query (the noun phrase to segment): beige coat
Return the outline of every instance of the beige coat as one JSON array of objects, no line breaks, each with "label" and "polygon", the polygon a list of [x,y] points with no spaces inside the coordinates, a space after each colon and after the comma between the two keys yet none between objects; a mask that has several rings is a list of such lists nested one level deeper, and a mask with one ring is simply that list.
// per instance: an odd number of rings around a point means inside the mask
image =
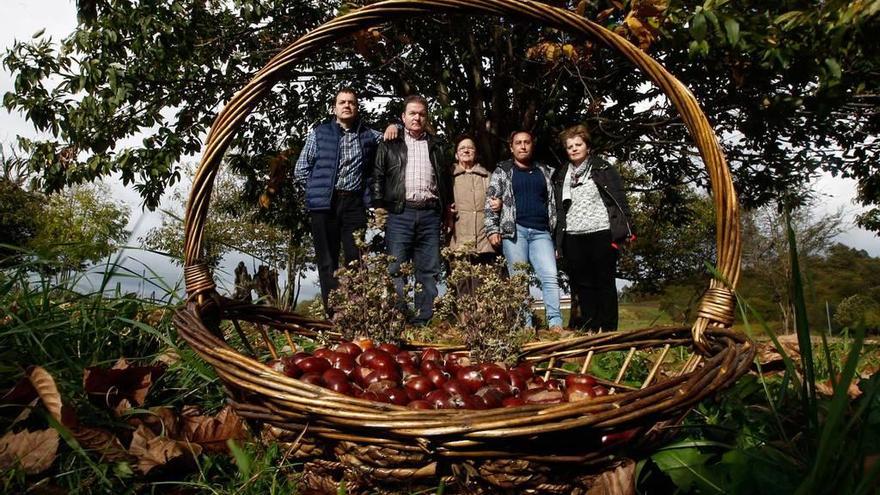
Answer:
[{"label": "beige coat", "polygon": [[476,246],[476,253],[491,253],[496,252],[489,242],[485,233],[484,220],[485,195],[489,182],[490,173],[478,163],[468,170],[456,163],[453,173],[453,189],[456,214],[454,230],[450,244],[451,249],[461,250],[465,249],[467,244],[471,244],[471,251]]}]

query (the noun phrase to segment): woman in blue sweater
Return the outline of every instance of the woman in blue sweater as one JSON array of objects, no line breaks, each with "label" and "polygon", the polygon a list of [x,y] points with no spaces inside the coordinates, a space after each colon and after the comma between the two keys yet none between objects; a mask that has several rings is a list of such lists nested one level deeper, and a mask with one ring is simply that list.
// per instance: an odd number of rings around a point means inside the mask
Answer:
[{"label": "woman in blue sweater", "polygon": [[[516,131],[510,136],[509,144],[513,158],[499,163],[492,175],[486,195],[485,226],[490,243],[495,247],[502,247],[510,273],[514,273],[514,266],[518,263],[530,263],[540,281],[548,325],[552,331],[561,331],[562,319],[560,310],[558,278],[554,242],[551,234],[556,224],[556,208],[551,169],[544,164],[533,161],[533,137],[529,131]],[[499,198],[501,203],[501,209],[493,208],[493,199],[496,203]]]}]

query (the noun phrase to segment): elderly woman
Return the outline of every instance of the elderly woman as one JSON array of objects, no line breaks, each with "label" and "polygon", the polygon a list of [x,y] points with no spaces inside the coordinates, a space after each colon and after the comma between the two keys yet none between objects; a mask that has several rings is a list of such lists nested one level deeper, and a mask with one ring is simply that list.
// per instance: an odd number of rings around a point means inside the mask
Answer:
[{"label": "elderly woman", "polygon": [[555,236],[557,252],[569,277],[572,294],[577,295],[582,321],[569,323],[571,327],[581,327],[588,330],[615,330],[618,325],[618,306],[616,284],[616,269],[619,246],[634,238],[630,222],[631,217],[620,174],[611,164],[591,153],[589,132],[583,124],[567,128],[560,135],[560,141],[567,153],[569,162],[557,169],[553,179],[558,208]]},{"label": "elderly woman", "polygon": [[453,206],[454,224],[450,244],[451,248],[458,251],[467,251],[473,261],[479,263],[489,263],[496,257],[496,252],[487,237],[484,224],[484,208],[490,173],[476,161],[476,148],[474,139],[466,134],[455,140],[455,163],[453,171],[453,184],[454,202]]}]

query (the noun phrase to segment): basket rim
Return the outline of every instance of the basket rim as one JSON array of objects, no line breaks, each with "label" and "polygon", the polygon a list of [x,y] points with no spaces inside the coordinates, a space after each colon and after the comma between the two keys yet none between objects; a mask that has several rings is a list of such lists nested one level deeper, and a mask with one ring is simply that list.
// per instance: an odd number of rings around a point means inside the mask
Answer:
[{"label": "basket rim", "polygon": [[568,10],[528,0],[387,0],[366,6],[334,19],[310,31],[293,42],[271,59],[220,111],[209,131],[187,204],[185,216],[184,272],[188,297],[201,303],[206,302],[206,296],[216,291],[216,284],[208,267],[200,261],[204,229],[215,178],[223,156],[237,130],[259,102],[292,67],[312,53],[351,33],[393,20],[439,14],[460,13],[508,16],[517,20],[536,22],[565,31],[571,34],[595,39],[618,51],[658,86],[675,106],[687,127],[709,173],[716,215],[716,240],[717,250],[716,273],[699,305],[696,319],[692,327],[693,340],[703,352],[707,352],[704,335],[708,327],[729,328],[733,324],[735,300],[732,291],[740,276],[741,244],[738,202],[731,175],[718,139],[692,93],[654,59],[621,36],[586,18]]}]

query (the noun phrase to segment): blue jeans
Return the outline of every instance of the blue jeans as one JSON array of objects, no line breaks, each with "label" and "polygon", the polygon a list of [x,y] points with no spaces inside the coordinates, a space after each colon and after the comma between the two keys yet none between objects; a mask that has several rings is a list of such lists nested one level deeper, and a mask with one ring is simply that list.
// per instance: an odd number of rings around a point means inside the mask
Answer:
[{"label": "blue jeans", "polygon": [[386,229],[386,240],[387,252],[396,259],[388,268],[393,278],[402,309],[407,307],[403,291],[404,281],[399,272],[402,263],[412,261],[417,287],[415,298],[415,315],[410,322],[417,325],[427,324],[433,314],[433,303],[438,294],[438,285],[440,270],[440,243],[441,217],[439,209],[418,209],[406,207],[400,214],[389,213]]},{"label": "blue jeans", "polygon": [[534,270],[541,284],[542,295],[546,311],[546,316],[549,327],[562,326],[557,268],[556,264],[555,245],[548,231],[532,229],[516,224],[516,239],[503,239],[503,250],[508,266],[509,273],[515,273],[514,267],[515,263],[529,263]]}]

